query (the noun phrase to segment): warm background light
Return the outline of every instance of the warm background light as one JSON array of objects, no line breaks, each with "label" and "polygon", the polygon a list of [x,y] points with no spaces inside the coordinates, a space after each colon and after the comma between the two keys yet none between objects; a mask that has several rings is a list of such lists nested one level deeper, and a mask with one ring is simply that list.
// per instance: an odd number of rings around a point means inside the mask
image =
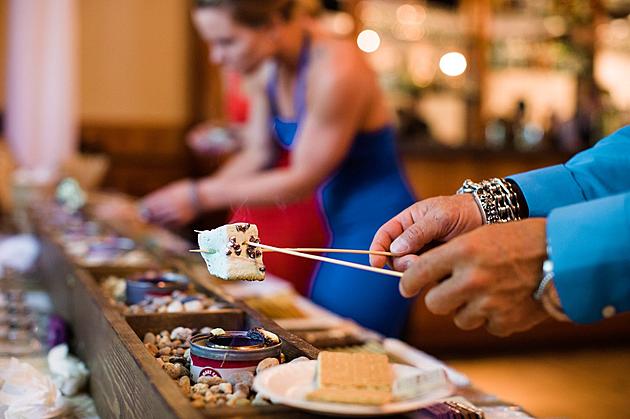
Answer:
[{"label": "warm background light", "polygon": [[349,13],[343,12],[339,12],[334,14],[331,19],[330,26],[332,31],[336,34],[342,36],[346,36],[351,34],[355,27],[355,24],[353,18]]},{"label": "warm background light", "polygon": [[439,65],[440,70],[445,74],[452,77],[458,76],[464,73],[467,67],[467,63],[466,59],[464,55],[458,52],[450,52],[443,55],[440,60]]},{"label": "warm background light", "polygon": [[380,48],[381,40],[379,35],[375,30],[365,29],[358,35],[357,40],[358,47],[363,51],[367,53],[372,53],[378,50],[379,46]]},{"label": "warm background light", "polygon": [[397,9],[396,14],[397,19],[400,23],[405,24],[419,24],[423,23],[426,17],[426,12],[424,8],[419,5],[403,4]]}]

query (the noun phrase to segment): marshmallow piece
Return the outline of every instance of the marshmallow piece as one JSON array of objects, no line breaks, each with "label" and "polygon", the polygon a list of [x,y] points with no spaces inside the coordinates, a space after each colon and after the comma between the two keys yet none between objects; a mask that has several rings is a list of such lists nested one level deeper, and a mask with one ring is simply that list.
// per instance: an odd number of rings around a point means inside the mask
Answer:
[{"label": "marshmallow piece", "polygon": [[209,251],[202,254],[210,274],[225,280],[237,280],[260,281],[264,280],[265,270],[260,249],[247,245],[251,241],[258,241],[258,230],[256,224],[238,223],[221,226],[217,229],[199,232],[198,241],[200,249]]}]

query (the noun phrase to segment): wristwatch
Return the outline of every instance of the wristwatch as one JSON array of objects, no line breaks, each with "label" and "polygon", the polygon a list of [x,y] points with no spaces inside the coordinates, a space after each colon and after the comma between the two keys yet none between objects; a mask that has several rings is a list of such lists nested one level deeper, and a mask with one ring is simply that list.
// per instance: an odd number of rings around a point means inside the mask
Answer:
[{"label": "wristwatch", "polygon": [[543,277],[533,295],[534,300],[541,302],[545,310],[550,316],[556,320],[566,322],[570,321],[569,317],[565,314],[556,288],[554,283],[553,262],[548,258],[543,264]]}]

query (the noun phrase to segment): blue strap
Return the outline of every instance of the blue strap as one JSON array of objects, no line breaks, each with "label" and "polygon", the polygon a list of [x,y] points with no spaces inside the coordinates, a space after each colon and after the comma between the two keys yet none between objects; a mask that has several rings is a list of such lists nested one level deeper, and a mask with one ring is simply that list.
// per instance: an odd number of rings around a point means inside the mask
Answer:
[{"label": "blue strap", "polygon": [[[296,87],[294,93],[294,99],[295,115],[296,121],[301,120],[306,111],[306,96],[307,82],[306,84],[308,62],[310,58],[311,42],[310,34],[305,33],[303,43],[298,61]],[[278,104],[278,67],[276,66],[273,71],[273,73],[267,86],[267,93],[273,117],[279,117],[280,115]]]}]

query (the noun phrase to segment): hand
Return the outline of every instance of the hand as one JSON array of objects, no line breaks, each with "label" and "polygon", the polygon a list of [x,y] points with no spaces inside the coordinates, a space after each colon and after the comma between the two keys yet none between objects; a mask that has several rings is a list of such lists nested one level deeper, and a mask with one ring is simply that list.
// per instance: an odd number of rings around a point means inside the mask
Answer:
[{"label": "hand", "polygon": [[210,122],[206,122],[196,126],[188,133],[186,138],[188,146],[196,153],[202,156],[218,155],[228,153],[234,151],[238,146],[237,140],[234,137],[234,133],[232,129],[224,128],[216,124]]},{"label": "hand", "polygon": [[534,300],[532,296],[541,279],[543,263],[546,257],[546,219],[536,219],[484,226],[450,241],[419,256],[416,262],[405,272],[400,284],[401,295],[408,297],[416,295],[425,287],[431,287],[425,298],[426,307],[433,313],[443,315],[455,313],[454,321],[457,326],[465,330],[477,328],[484,325],[490,333],[501,336],[528,329],[545,319],[547,315],[541,303]]},{"label": "hand", "polygon": [[[471,194],[463,194],[444,197],[430,198],[416,203],[402,212],[382,226],[376,234],[369,250],[384,251],[390,251],[400,256],[393,258],[390,264],[395,270],[404,271],[419,258],[416,253],[433,242],[443,242],[481,226],[483,222],[480,211]],[[387,258],[383,256],[370,256],[370,261],[373,266],[382,267],[386,264]]]},{"label": "hand", "polygon": [[199,209],[198,207],[197,186],[192,180],[183,180],[171,184],[151,194],[143,199],[140,206],[143,217],[149,222],[170,227],[179,227],[189,223],[198,215]]},{"label": "hand", "polygon": [[118,221],[124,223],[142,224],[142,220],[138,211],[137,204],[129,198],[116,196],[108,196],[106,200],[102,200],[94,204],[92,211],[95,217],[100,220],[109,221]]}]

